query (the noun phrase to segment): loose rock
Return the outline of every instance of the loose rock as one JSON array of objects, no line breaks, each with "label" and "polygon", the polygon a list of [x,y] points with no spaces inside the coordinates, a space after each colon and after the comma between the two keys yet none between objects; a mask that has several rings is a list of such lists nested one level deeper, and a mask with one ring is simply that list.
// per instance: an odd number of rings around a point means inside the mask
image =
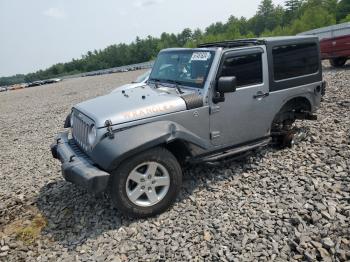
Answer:
[{"label": "loose rock", "polygon": [[201,165],[185,167],[181,194],[172,208],[157,217],[139,220],[126,218],[113,208],[108,197],[103,195],[95,196],[76,186],[64,181],[61,174],[60,163],[52,158],[49,147],[57,133],[63,130],[63,123],[72,106],[77,103],[96,96],[106,94],[119,85],[132,81],[141,71],[92,77],[71,79],[52,85],[0,93],[0,261],[233,261],[284,261],[292,259],[314,261],[318,259],[340,261],[350,260],[350,178],[350,115],[347,101],[350,101],[350,75],[349,66],[342,69],[333,69],[326,63],[324,67],[324,77],[328,84],[316,121],[296,122],[297,126],[306,128],[308,135],[292,148],[281,150],[268,147],[253,152],[239,161],[224,162],[218,168]]}]

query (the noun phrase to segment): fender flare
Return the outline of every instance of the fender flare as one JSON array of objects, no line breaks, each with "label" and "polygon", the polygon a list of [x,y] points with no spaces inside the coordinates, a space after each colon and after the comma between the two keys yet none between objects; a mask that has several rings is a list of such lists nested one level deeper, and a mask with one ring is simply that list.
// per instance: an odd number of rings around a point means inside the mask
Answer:
[{"label": "fender flare", "polygon": [[169,143],[175,140],[181,140],[195,145],[203,149],[209,148],[209,143],[205,140],[177,123],[170,121],[159,121],[140,125],[121,130],[114,131],[114,135],[113,139],[108,136],[104,137],[94,148],[90,154],[89,154],[92,160],[105,170],[110,171],[114,170],[122,161],[136,154],[146,150],[160,145]]}]

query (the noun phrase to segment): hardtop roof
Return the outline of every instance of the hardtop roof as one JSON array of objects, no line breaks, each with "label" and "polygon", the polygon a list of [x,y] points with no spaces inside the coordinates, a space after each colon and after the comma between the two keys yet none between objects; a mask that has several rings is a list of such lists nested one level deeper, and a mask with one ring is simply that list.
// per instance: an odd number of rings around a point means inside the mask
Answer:
[{"label": "hardtop roof", "polygon": [[210,51],[215,51],[219,48],[239,48],[259,46],[263,45],[268,46],[273,46],[287,44],[294,44],[297,42],[319,42],[319,41],[317,36],[303,35],[297,36],[284,36],[272,37],[250,38],[245,39],[227,40],[223,41],[200,44],[195,48],[182,48],[178,47],[172,48],[168,48],[161,50],[161,52],[174,51],[181,51],[185,50],[194,51],[200,49],[198,48]]},{"label": "hardtop roof", "polygon": [[228,48],[243,47],[247,46],[264,45],[272,44],[276,43],[283,44],[283,42],[299,41],[314,40],[318,40],[318,38],[314,36],[302,35],[304,36],[285,36],[271,37],[253,38],[243,39],[229,40],[217,42],[208,43],[200,44],[199,43],[198,48]]}]

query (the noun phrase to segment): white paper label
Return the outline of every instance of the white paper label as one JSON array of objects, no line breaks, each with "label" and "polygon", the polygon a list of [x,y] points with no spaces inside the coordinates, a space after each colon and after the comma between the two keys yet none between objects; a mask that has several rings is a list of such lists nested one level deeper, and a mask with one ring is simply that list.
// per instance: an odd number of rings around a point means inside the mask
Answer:
[{"label": "white paper label", "polygon": [[193,53],[193,54],[191,58],[191,61],[206,61],[211,58],[211,53],[209,52],[197,52]]}]

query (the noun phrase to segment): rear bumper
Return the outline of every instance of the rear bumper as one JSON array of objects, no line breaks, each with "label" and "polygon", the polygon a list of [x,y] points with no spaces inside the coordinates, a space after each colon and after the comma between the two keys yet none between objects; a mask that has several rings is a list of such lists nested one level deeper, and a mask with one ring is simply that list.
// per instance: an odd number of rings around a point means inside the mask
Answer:
[{"label": "rear bumper", "polygon": [[91,160],[81,151],[73,141],[68,139],[68,132],[64,132],[59,134],[56,138],[54,143],[51,146],[51,150],[53,157],[60,160],[62,164],[61,168],[63,177],[68,181],[83,187],[89,191],[95,193],[97,193],[105,191],[108,185],[110,174],[102,170],[95,166]]}]

